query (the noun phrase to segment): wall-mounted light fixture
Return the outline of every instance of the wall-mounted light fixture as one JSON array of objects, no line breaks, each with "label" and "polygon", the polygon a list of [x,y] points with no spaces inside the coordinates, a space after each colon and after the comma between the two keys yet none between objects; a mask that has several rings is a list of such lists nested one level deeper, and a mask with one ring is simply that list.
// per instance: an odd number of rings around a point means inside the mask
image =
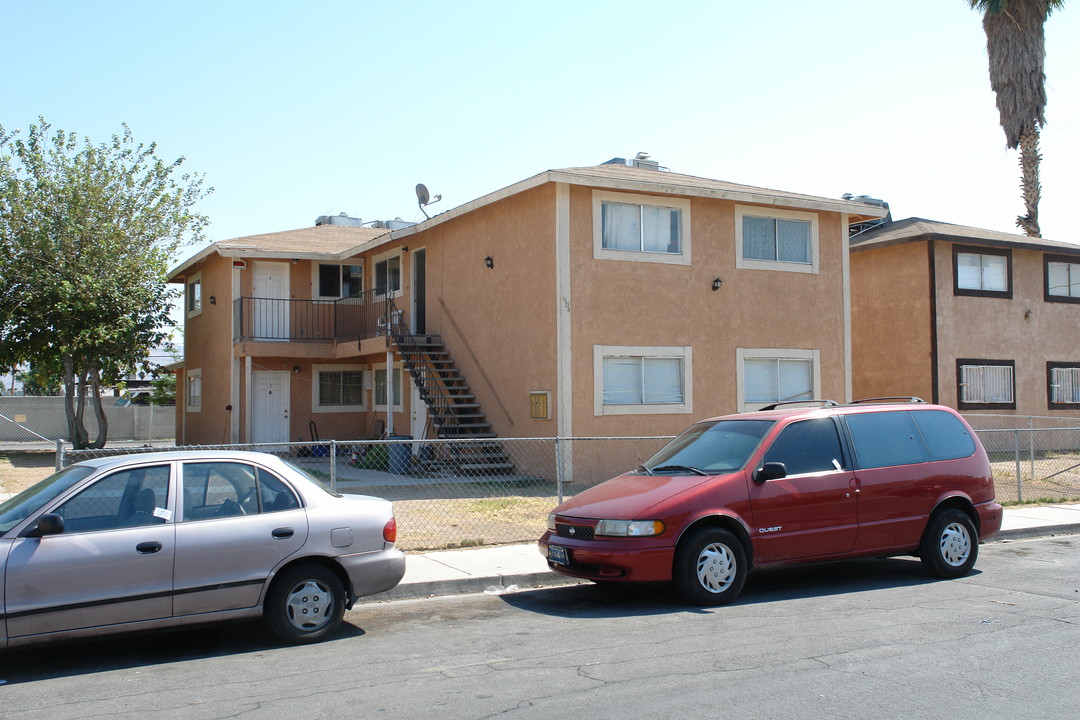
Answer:
[{"label": "wall-mounted light fixture", "polygon": [[291,262],[292,262],[293,265],[298,264],[299,260],[297,258],[293,258]]},{"label": "wall-mounted light fixture", "polygon": [[211,305],[216,305],[216,297],[212,295],[211,297],[210,295],[209,301]]},{"label": "wall-mounted light fixture", "polygon": [[722,278],[716,277],[712,283],[712,290],[715,291],[719,290],[722,284]]},{"label": "wall-mounted light fixture", "polygon": [[300,372],[300,366],[296,365],[294,365],[291,371],[295,374],[299,374]]},{"label": "wall-mounted light fixture", "polygon": [[484,263],[487,268],[492,269],[493,267],[493,260],[491,256],[487,256],[484,260]]}]

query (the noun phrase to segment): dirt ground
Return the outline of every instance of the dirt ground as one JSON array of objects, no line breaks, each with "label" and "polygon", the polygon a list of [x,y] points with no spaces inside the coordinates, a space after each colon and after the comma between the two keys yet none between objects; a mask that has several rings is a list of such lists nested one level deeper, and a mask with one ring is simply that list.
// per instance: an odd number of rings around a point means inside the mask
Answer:
[{"label": "dirt ground", "polygon": [[0,451],[0,493],[16,493],[46,477],[54,471],[55,461],[55,451],[30,451],[8,452]]}]

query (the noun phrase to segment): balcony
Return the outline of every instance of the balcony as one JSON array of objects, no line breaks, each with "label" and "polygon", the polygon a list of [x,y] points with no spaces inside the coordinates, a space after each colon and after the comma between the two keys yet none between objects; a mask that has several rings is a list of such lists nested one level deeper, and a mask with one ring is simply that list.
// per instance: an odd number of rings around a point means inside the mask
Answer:
[{"label": "balcony", "polygon": [[334,300],[303,300],[242,297],[234,300],[233,337],[235,343],[258,342],[297,343],[349,343],[385,334],[386,319],[390,310],[385,294],[376,294],[375,289],[358,295]]}]

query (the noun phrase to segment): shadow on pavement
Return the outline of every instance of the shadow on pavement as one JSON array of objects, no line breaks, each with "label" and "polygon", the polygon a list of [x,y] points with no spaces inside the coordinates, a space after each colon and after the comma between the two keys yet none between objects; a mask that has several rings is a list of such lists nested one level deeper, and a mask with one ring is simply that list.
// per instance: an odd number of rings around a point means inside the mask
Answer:
[{"label": "shadow on pavement", "polygon": [[[280,643],[260,621],[248,621],[189,628],[104,637],[100,639],[66,642],[0,651],[0,683],[10,685],[60,677],[67,677],[216,657],[276,650],[289,650],[291,646]],[[337,632],[326,643],[364,636],[365,630],[345,621]]]},{"label": "shadow on pavement", "polygon": [[[929,576],[918,560],[909,558],[882,558],[878,559],[854,560],[754,572],[750,576],[740,596],[732,605],[743,606],[886,589],[916,586],[948,581]],[[680,612],[703,613],[713,612],[713,608],[690,605],[681,598],[670,584],[591,584],[587,583],[518,593],[509,593],[499,596],[505,603],[523,610],[552,616],[582,618],[638,617]],[[976,568],[967,577],[979,575]]]}]

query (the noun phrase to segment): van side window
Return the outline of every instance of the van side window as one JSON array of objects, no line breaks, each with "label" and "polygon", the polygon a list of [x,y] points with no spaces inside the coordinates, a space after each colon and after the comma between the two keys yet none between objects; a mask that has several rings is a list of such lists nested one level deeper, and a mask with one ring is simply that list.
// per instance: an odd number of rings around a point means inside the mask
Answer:
[{"label": "van side window", "polygon": [[845,419],[851,434],[857,459],[860,467],[866,469],[898,465],[912,464],[928,460],[927,454],[918,430],[907,412],[875,412],[871,413],[847,415]]},{"label": "van side window", "polygon": [[933,460],[957,459],[971,456],[975,451],[975,443],[969,431],[960,420],[950,413],[939,410],[928,410],[909,413],[922,434]]},{"label": "van side window", "polygon": [[844,459],[835,424],[830,418],[824,418],[796,422],[784,429],[766,453],[763,462],[781,462],[785,464],[789,476],[799,474],[836,471],[844,466]]}]

